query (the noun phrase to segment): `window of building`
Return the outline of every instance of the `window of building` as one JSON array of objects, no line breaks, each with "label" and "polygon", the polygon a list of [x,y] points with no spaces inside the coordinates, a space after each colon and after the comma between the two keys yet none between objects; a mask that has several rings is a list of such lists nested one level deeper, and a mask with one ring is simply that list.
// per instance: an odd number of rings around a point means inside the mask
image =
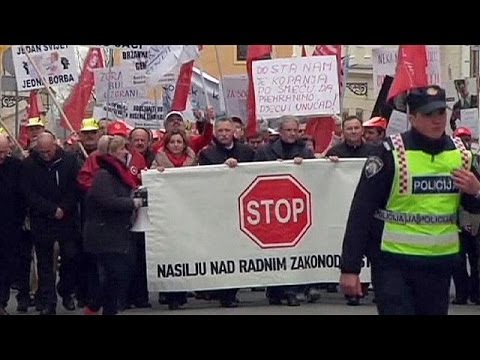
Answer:
[{"label": "window of building", "polygon": [[236,56],[235,58],[237,62],[247,61],[247,53],[248,45],[236,45]]}]

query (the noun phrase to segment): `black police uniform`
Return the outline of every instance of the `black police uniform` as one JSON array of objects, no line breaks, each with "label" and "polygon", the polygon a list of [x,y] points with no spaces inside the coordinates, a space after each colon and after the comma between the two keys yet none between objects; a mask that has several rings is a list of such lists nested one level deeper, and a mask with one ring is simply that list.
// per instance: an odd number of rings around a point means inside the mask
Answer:
[{"label": "black police uniform", "polygon": [[[378,147],[378,154],[369,158],[366,163],[353,199],[344,237],[340,268],[342,273],[360,274],[364,254],[370,259],[372,282],[375,289],[377,307],[379,314],[448,314],[450,278],[453,269],[458,260],[458,254],[444,256],[428,257],[392,254],[380,250],[384,221],[374,218],[374,212],[378,209],[384,209],[390,196],[390,192],[394,182],[395,168],[391,139],[386,140],[383,147]],[[401,134],[406,150],[419,150],[431,155],[431,161],[435,161],[436,156],[444,151],[456,148],[451,138],[444,134],[440,139],[429,139],[414,128]],[[427,114],[435,110],[446,108],[445,91],[435,86],[436,95],[429,95],[428,88],[416,89],[410,93],[407,99],[411,113],[418,112]],[[461,197],[461,203],[465,210],[474,213],[480,213],[480,202],[472,196],[464,194]]]}]

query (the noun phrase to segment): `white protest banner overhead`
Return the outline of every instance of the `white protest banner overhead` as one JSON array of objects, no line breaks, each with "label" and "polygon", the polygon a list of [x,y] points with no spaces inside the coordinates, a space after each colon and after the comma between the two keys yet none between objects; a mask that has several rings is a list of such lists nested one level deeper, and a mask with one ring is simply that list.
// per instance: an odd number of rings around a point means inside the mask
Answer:
[{"label": "white protest banner overhead", "polygon": [[140,45],[139,48],[121,48],[121,54],[122,64],[125,63],[131,64],[135,70],[139,71],[141,70],[146,71],[149,51],[149,46],[144,46]]},{"label": "white protest banner overhead", "polygon": [[183,51],[183,45],[152,45],[149,50],[149,54],[147,62],[146,74],[148,78],[149,83],[156,84],[166,75],[170,73],[175,72],[175,68],[178,67],[179,59]]},{"label": "white protest banner overhead", "polygon": [[[134,99],[127,102],[110,102],[108,108],[108,118],[111,120],[121,120],[133,128],[136,127],[141,127],[151,129],[163,129],[163,119],[164,113],[162,103],[155,104],[155,102],[148,99]],[[100,105],[96,105],[93,110],[93,117],[97,119],[107,118],[107,104],[105,103]]]},{"label": "white protest banner overhead", "polygon": [[[398,47],[393,47],[391,48],[376,48],[372,50],[373,81],[374,91],[374,97],[377,97],[382,86],[385,76],[394,76],[397,62],[398,51]],[[428,82],[432,85],[436,84],[441,85],[440,49],[439,45],[429,45],[427,48],[428,72]]]},{"label": "white protest banner overhead", "polygon": [[223,92],[225,93],[226,103],[226,110],[227,114],[231,117],[233,116],[238,117],[246,124],[248,115],[247,104],[248,82],[248,75],[235,75],[233,76],[224,76],[222,82]]},{"label": "white protest banner overhead", "polygon": [[109,100],[117,100],[122,101],[139,98],[145,98],[147,92],[144,72],[137,73],[134,69],[127,65],[128,66],[118,66],[110,68],[102,68],[94,70],[95,90],[97,103],[101,103]]},{"label": "white protest banner overhead", "polygon": [[269,119],[287,115],[307,116],[312,115],[329,115],[338,114],[340,110],[339,87],[338,83],[337,60],[335,56],[315,56],[313,57],[306,57],[257,61],[253,62],[253,78],[257,116]]},{"label": "white protest banner overhead", "polygon": [[[40,76],[44,76],[47,81],[49,86],[56,86],[72,84],[78,81],[78,69],[77,60],[75,55],[74,46],[68,45],[26,45],[22,46],[12,46],[13,61],[14,65],[18,91],[29,91],[45,87]],[[39,75],[25,53],[28,53],[41,73]]]},{"label": "white protest banner overhead", "polygon": [[[162,173],[152,169],[142,173],[142,183],[148,189],[149,215],[153,229],[146,232],[146,255],[148,287],[150,291],[185,291],[330,282],[338,282],[341,248],[350,204],[365,159],[350,159],[334,164],[325,160],[305,160],[301,166],[293,164],[294,161],[239,164],[234,170],[224,165],[202,166],[167,169]],[[368,267],[361,275],[363,281],[370,281]]]}]

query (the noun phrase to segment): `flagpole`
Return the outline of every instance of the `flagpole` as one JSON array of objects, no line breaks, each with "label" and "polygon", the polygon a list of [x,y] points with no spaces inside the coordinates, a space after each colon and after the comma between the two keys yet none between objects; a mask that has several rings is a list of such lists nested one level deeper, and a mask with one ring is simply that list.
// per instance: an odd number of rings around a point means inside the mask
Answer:
[{"label": "flagpole", "polygon": [[110,98],[110,81],[111,73],[114,57],[113,49],[109,49],[109,54],[110,60],[109,58],[108,74],[107,97],[107,102],[106,119],[108,123],[109,118]]},{"label": "flagpole", "polygon": [[217,45],[214,45],[216,57],[217,65],[218,63],[219,75],[219,89],[220,89],[222,93],[222,97],[224,102],[224,107],[225,115],[229,116],[228,115],[227,103],[226,96],[226,95],[223,88],[223,73],[221,64],[218,50]]},{"label": "flagpole", "polygon": [[201,80],[204,93],[206,100],[207,111],[210,107],[210,102],[208,97],[206,85],[202,68],[200,57],[198,57],[197,62],[198,68],[200,72]]},{"label": "flagpole", "polygon": [[[67,117],[59,103],[57,101],[52,91],[50,86],[45,78],[45,77],[36,64],[32,59],[30,54],[25,50],[23,44],[21,47],[23,52],[25,53],[29,61],[32,65],[43,83],[52,100],[57,107],[65,122],[69,128],[72,133],[76,133],[70,122]],[[85,157],[89,157],[87,153],[81,142],[78,142],[79,147]]]}]

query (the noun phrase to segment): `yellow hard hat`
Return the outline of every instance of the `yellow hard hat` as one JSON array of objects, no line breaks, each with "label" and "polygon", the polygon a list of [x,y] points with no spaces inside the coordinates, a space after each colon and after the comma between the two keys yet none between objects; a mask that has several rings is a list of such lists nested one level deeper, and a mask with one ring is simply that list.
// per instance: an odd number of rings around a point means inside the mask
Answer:
[{"label": "yellow hard hat", "polygon": [[93,118],[88,118],[83,120],[82,121],[82,125],[80,131],[98,131],[100,128],[99,124],[97,120]]},{"label": "yellow hard hat", "polygon": [[26,126],[29,127],[38,126],[45,127],[45,125],[43,121],[40,117],[32,117],[34,118],[29,118],[27,123]]},{"label": "yellow hard hat", "polygon": [[6,130],[2,127],[0,127],[0,134],[2,134],[8,136],[8,134]]}]

